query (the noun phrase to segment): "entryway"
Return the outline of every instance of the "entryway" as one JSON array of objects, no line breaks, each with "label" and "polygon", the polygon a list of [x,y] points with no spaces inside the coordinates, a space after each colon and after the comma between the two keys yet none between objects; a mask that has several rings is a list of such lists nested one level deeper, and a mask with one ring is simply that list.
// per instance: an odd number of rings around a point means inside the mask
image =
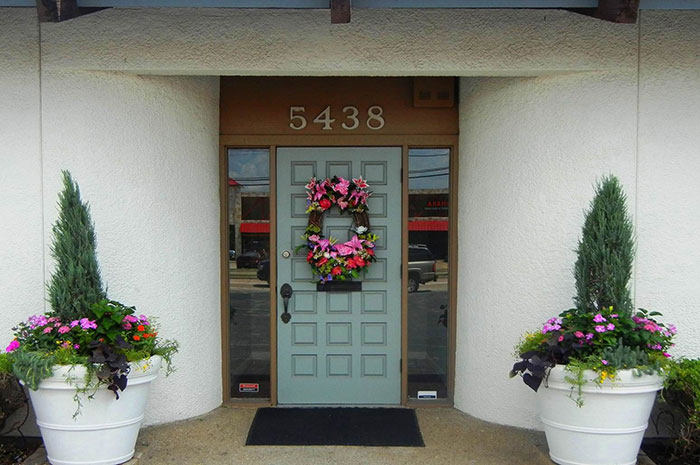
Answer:
[{"label": "entryway", "polygon": [[[452,405],[455,313],[449,310],[456,293],[456,238],[450,231],[456,210],[457,117],[455,80],[449,78],[221,78],[222,309],[224,400],[249,405],[411,405],[426,402],[437,405]],[[367,181],[370,230],[377,235],[375,257],[366,274],[361,273],[337,287],[332,274],[322,277],[331,283],[321,285],[307,260],[304,233],[309,220],[306,186],[313,177],[321,181],[332,178]],[[334,206],[324,213],[322,235],[342,243],[353,240],[353,217]]]}]

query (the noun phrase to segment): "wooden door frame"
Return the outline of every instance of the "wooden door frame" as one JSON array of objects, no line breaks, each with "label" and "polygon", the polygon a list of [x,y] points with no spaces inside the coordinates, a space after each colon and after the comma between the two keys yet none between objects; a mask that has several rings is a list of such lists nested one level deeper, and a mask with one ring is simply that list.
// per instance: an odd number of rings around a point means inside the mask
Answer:
[{"label": "wooden door frame", "polygon": [[[402,248],[401,307],[401,406],[439,407],[452,406],[454,398],[456,336],[456,295],[458,276],[457,204],[458,200],[458,135],[330,135],[220,135],[220,201],[221,319],[223,403],[229,405],[254,407],[276,405],[278,400],[277,359],[277,265],[276,148],[282,147],[402,147],[402,175],[401,244]],[[269,150],[270,174],[270,363],[270,401],[254,399],[236,399],[231,397],[229,358],[230,345],[229,324],[229,270],[228,243],[229,235],[228,212],[228,148],[263,148]],[[406,285],[408,276],[408,154],[410,148],[450,148],[448,215],[448,254],[449,259],[448,306],[448,398],[426,401],[408,400],[408,294]]]}]

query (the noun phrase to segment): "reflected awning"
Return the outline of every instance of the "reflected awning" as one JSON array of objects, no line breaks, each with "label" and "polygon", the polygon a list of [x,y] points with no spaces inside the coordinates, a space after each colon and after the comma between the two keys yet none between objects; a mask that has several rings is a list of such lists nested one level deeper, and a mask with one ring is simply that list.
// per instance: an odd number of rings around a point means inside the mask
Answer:
[{"label": "reflected awning", "polygon": [[263,223],[240,223],[240,233],[265,233],[269,234],[270,230],[270,225],[267,222]]},{"label": "reflected awning", "polygon": [[415,221],[408,221],[408,231],[448,231],[448,220],[419,220]]}]

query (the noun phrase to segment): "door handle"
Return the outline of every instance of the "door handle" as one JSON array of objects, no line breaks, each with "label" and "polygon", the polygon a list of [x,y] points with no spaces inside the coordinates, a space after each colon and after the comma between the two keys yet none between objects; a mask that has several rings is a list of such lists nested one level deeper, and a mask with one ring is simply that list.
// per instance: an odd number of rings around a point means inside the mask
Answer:
[{"label": "door handle", "polygon": [[287,283],[286,283],[281,286],[280,290],[280,294],[283,300],[284,312],[281,316],[281,320],[286,324],[290,321],[291,315],[288,311],[289,300],[293,293],[292,287]]}]

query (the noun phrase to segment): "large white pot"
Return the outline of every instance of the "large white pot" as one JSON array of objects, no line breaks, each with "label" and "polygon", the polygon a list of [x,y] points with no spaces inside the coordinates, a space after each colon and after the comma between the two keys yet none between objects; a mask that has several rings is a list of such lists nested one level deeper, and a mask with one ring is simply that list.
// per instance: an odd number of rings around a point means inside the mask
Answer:
[{"label": "large white pot", "polygon": [[565,377],[574,375],[565,371],[564,366],[558,365],[553,368],[537,392],[537,404],[546,435],[551,459],[560,465],[634,465],[637,461],[637,456],[657,393],[662,387],[663,379],[657,375],[634,376],[633,370],[620,370],[613,381],[606,379],[602,386],[594,382],[598,375],[592,371],[584,371],[586,383],[582,388],[584,405],[579,408],[572,398],[577,399],[579,389],[566,381]]},{"label": "large white pot", "polygon": [[86,394],[81,395],[81,412],[74,420],[76,385],[84,384],[86,370],[85,366],[55,366],[53,376],[42,381],[37,391],[30,390],[31,399],[47,452],[49,462],[54,465],[115,465],[128,461],[133,455],[140,426],[143,420],[150,384],[157,376],[161,363],[161,357],[155,356],[148,360],[130,363],[131,367],[126,388],[117,400],[113,392],[101,386],[92,399],[88,399]]}]

